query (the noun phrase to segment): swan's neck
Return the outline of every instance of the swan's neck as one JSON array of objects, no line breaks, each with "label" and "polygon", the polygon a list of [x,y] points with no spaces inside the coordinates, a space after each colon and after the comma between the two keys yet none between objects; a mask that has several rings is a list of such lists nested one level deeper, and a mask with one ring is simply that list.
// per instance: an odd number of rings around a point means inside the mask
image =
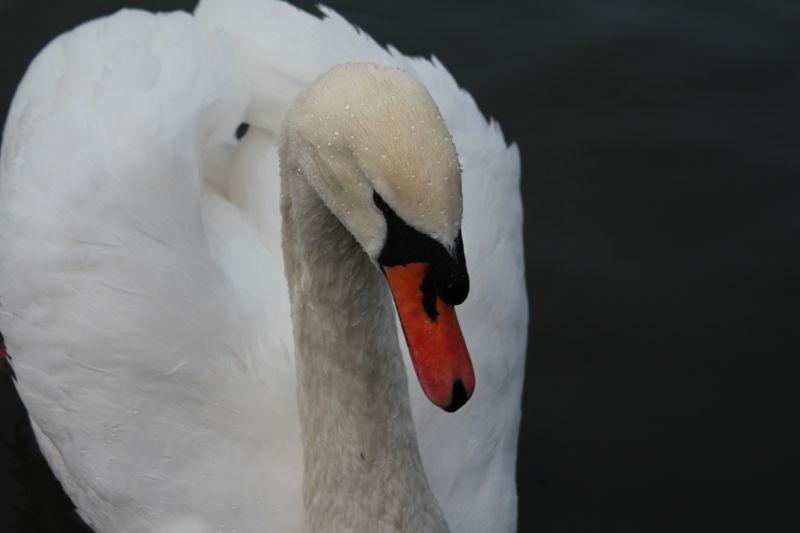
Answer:
[{"label": "swan's neck", "polygon": [[314,531],[362,532],[367,531],[404,531],[447,532],[447,527],[431,492],[421,464],[410,408],[406,377],[397,338],[394,312],[385,280],[353,238],[318,197],[286,148],[281,163],[284,262],[291,296],[298,379],[298,403],[303,440],[305,465],[303,490],[308,522]]}]

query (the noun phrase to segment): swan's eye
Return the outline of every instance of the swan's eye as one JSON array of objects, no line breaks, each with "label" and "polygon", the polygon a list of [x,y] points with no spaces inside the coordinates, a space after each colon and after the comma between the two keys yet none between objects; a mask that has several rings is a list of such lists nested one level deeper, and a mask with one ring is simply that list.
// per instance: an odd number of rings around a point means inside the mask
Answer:
[{"label": "swan's eye", "polygon": [[429,266],[428,274],[437,295],[450,305],[460,304],[466,299],[469,288],[469,280],[464,256],[463,243],[460,232],[456,239],[454,249],[450,252],[440,242],[410,226],[401,218],[394,211],[377,192],[373,192],[374,203],[383,212],[387,226],[387,238],[377,260],[384,268],[422,262]]}]

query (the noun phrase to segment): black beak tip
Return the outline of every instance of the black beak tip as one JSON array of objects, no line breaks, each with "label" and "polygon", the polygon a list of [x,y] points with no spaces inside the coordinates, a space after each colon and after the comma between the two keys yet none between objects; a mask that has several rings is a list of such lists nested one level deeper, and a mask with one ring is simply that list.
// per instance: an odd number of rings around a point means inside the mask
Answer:
[{"label": "black beak tip", "polygon": [[466,404],[469,398],[465,388],[461,380],[457,380],[453,385],[451,400],[451,402],[444,410],[451,413],[456,411]]}]

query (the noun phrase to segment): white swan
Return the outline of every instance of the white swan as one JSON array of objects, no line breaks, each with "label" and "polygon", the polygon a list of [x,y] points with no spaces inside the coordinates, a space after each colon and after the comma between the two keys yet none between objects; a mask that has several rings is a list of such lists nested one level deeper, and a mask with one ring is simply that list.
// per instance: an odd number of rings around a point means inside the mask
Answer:
[{"label": "white swan", "polygon": [[[0,325],[40,447],[81,514],[97,532],[170,531],[445,531],[438,505],[453,532],[513,531],[517,520],[514,474],[527,315],[522,266],[518,152],[506,147],[497,125],[485,123],[471,98],[458,88],[443,66],[382,49],[331,11],[322,21],[279,2],[207,0],[194,16],[127,11],[87,24],[55,40],[36,58],[18,89],[5,127],[0,166]],[[448,415],[425,398],[416,378],[405,383],[389,295],[377,267],[392,224],[405,223],[452,251],[462,210],[449,130],[463,166],[463,237],[472,289],[459,311],[477,382],[473,398],[460,411]],[[398,71],[360,64],[336,69],[310,88],[292,110],[282,147],[287,275],[293,296],[294,344],[280,233],[278,155],[280,126],[299,94],[333,65],[355,61],[400,67],[421,81],[436,101],[447,130],[420,85]],[[420,377],[431,399],[446,407],[450,393],[423,368]],[[243,119],[253,126],[239,145],[228,140]],[[414,442],[415,427],[424,472]],[[466,372],[463,361],[450,367]]]}]

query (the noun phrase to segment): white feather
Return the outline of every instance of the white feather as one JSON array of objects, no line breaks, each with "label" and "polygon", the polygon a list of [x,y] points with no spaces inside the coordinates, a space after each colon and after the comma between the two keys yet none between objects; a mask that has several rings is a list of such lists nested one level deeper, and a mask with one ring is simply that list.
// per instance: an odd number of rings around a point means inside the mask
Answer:
[{"label": "white feather", "polygon": [[[519,151],[506,146],[498,126],[486,120],[441,64],[384,50],[328,8],[322,21],[283,3],[263,0],[210,0],[200,3],[196,16],[125,11],[84,25],[52,42],[34,61],[16,93],[5,129],[0,165],[0,322],[18,379],[17,385],[44,453],[83,517],[98,531],[301,531],[304,523],[301,497],[302,459],[295,395],[295,372],[288,297],[280,246],[279,187],[275,133],[297,93],[331,66],[352,60],[398,65],[417,77],[428,89],[441,110],[462,159],[464,204],[463,230],[472,294],[458,310],[477,376],[476,392],[466,407],[454,414],[443,413],[424,397],[415,378],[408,381],[424,467],[453,532],[507,532],[516,529],[515,465],[527,323],[522,250]],[[239,145],[228,140],[243,119],[254,126]]]}]

